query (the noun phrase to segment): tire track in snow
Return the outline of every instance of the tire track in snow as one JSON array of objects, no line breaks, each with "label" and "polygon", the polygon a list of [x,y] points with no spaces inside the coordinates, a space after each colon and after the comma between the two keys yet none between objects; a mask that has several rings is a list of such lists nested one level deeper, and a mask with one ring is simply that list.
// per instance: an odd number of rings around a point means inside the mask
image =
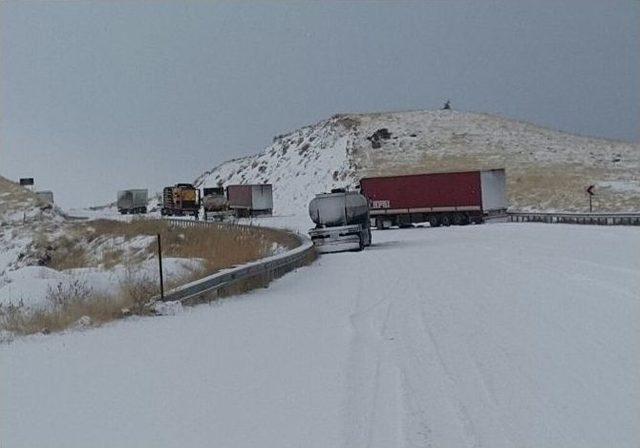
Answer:
[{"label": "tire track in snow", "polygon": [[[392,307],[390,296],[397,286],[401,279],[397,278],[393,283],[384,285],[371,303],[363,293],[363,285],[371,283],[371,278],[384,279],[383,273],[384,267],[380,265],[377,259],[373,259],[365,266],[358,262],[354,267],[359,273],[355,304],[355,309],[349,317],[352,334],[348,365],[348,388],[346,408],[347,414],[344,446],[348,448],[398,446],[398,435],[400,427],[399,394],[399,380],[396,369],[390,362],[389,352],[384,336]],[[372,276],[370,271],[373,266],[376,276]]]},{"label": "tire track in snow", "polygon": [[[539,252],[532,241],[526,249],[533,252],[533,259],[506,259],[497,252],[503,247],[499,239],[493,247],[462,232],[443,236],[463,247],[471,237],[474,249],[465,261],[446,258],[452,253],[439,247],[440,232],[435,231],[425,238],[431,251],[445,257],[441,260],[430,260],[424,253],[425,246],[406,246],[406,250],[364,253],[367,276],[360,273],[358,293],[352,320],[352,353],[350,366],[352,397],[349,403],[350,414],[357,420],[360,411],[360,427],[351,427],[344,446],[355,447],[400,446],[420,447],[461,446],[472,447],[527,446],[533,439],[543,444],[558,443],[568,446],[589,441],[577,433],[583,425],[570,415],[571,410],[580,412],[579,399],[575,392],[591,383],[583,381],[585,372],[560,370],[564,351],[573,358],[586,359],[598,342],[594,339],[589,346],[571,343],[550,345],[554,358],[540,358],[540,344],[553,344],[546,334],[567,340],[582,330],[565,314],[557,314],[553,299],[540,302],[522,294],[522,285],[539,290],[563,291],[558,285],[568,282],[585,293],[618,292],[625,298],[631,293],[612,282],[597,282],[587,276],[592,267],[583,263],[567,272],[565,257]],[[476,279],[477,275],[464,276],[465,272],[474,272],[479,263],[500,272],[493,282],[464,285],[455,282]],[[556,376],[558,381],[569,381],[573,391],[567,395],[574,402],[564,403],[565,396],[554,394]],[[577,312],[577,318],[590,322],[598,307]],[[393,269],[393,277],[388,274],[391,266],[408,266],[408,269]],[[574,293],[568,305],[575,309],[577,297]],[[531,370],[537,366],[552,369],[548,372]],[[584,395],[603,394],[584,389]],[[626,270],[617,270],[617,278],[625,275]],[[353,270],[361,271],[362,267],[354,265]],[[614,357],[603,354],[603,360]],[[493,274],[485,268],[479,271]],[[604,424],[593,422],[598,428]]]},{"label": "tire track in snow", "polygon": [[449,369],[441,353],[441,348],[430,327],[423,310],[420,315],[423,328],[429,340],[433,347],[437,361],[449,385],[449,399],[456,408],[460,421],[465,433],[469,446],[476,447],[481,446],[473,420],[472,420],[466,407],[462,401],[456,397],[457,382],[455,377]]},{"label": "tire track in snow", "polygon": [[[446,321],[446,317],[439,313],[431,320],[425,310],[435,298],[430,298],[428,294],[429,279],[419,272],[419,276],[408,275],[403,278],[402,288],[396,291],[397,300],[389,324],[392,333],[399,333],[398,344],[394,344],[394,356],[402,372],[404,395],[406,445],[411,446],[446,446],[450,445],[474,447],[485,446],[514,446],[508,429],[491,393],[487,389],[469,346],[452,346],[446,338],[444,347],[439,338],[447,334],[446,327],[437,326],[437,333],[432,326],[436,322]],[[454,366],[450,366],[444,352],[457,352],[462,355],[462,362],[458,360]],[[403,253],[404,262],[409,261]]]}]

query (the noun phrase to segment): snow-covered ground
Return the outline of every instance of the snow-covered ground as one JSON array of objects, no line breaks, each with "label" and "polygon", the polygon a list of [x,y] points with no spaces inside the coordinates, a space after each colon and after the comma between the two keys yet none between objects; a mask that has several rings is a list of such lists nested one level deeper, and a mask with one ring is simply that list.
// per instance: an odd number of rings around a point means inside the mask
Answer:
[{"label": "snow-covered ground", "polygon": [[[159,282],[158,263],[156,259],[148,259],[131,266],[119,264],[109,269],[91,267],[57,270],[41,266],[27,266],[6,272],[0,282],[0,306],[7,306],[11,305],[32,308],[40,308],[50,306],[47,299],[51,292],[59,288],[66,292],[75,285],[81,286],[84,290],[101,295],[116,295],[122,286],[128,283],[149,281],[155,283]],[[187,277],[193,273],[203,269],[204,260],[166,257],[163,260],[163,268],[164,280],[169,283]]]},{"label": "snow-covered ground", "polygon": [[640,322],[640,232],[636,228],[530,224],[495,224],[431,229],[423,228],[374,232],[374,246],[361,253],[331,254],[253,293],[186,310],[172,317],[132,318],[97,329],[23,338],[0,346],[0,445],[10,447],[154,446],[225,447],[447,447],[470,446],[636,447],[640,445]]}]

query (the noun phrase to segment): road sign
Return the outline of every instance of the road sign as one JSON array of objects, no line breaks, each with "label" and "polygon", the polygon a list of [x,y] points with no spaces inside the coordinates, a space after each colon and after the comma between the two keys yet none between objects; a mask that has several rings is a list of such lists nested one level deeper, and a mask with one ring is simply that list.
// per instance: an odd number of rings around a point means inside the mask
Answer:
[{"label": "road sign", "polygon": [[592,208],[592,196],[596,195],[594,191],[595,185],[591,185],[586,188],[586,191],[589,196],[589,212],[591,213],[593,209]]}]

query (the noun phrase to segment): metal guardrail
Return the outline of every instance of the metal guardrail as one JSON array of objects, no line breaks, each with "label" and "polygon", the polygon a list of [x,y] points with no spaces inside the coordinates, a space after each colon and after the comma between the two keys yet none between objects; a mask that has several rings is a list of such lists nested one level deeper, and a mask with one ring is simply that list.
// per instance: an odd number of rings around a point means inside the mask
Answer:
[{"label": "metal guardrail", "polygon": [[[265,258],[236,267],[224,270],[195,281],[182,285],[166,292],[163,301],[179,301],[185,303],[197,303],[209,301],[219,297],[221,290],[226,289],[243,281],[249,281],[255,279],[259,282],[267,283],[272,279],[277,278],[298,267],[308,264],[315,256],[315,249],[311,241],[305,236],[298,234],[292,234],[301,242],[299,246],[284,253]],[[201,221],[174,219],[166,219],[173,225],[179,227],[218,226],[224,224]],[[251,226],[232,224],[236,226],[251,228]]]},{"label": "metal guardrail", "polygon": [[602,225],[640,225],[640,213],[569,213],[535,212],[510,212],[507,214],[509,222],[532,222],[555,223]]}]

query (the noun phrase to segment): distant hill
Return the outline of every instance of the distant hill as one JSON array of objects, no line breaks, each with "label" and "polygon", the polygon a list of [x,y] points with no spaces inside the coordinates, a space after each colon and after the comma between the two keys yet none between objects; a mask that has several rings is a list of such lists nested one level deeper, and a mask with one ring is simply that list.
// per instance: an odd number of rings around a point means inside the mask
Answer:
[{"label": "distant hill", "polygon": [[276,214],[304,214],[308,203],[315,193],[338,187],[355,185],[361,177],[368,176],[503,167],[507,169],[509,198],[512,209],[584,211],[588,203],[584,189],[591,184],[597,185],[594,207],[600,211],[640,211],[640,144],[583,137],[544,128],[520,121],[484,114],[450,111],[413,111],[403,112],[360,114],[343,114],[274,138],[273,143],[258,154],[225,162],[196,178],[196,184],[202,187],[234,183],[272,183],[274,187],[274,206]]},{"label": "distant hill", "polygon": [[7,226],[16,223],[24,224],[37,222],[41,224],[53,222],[61,222],[64,218],[62,211],[58,208],[50,205],[39,198],[36,194],[14,182],[0,176],[0,222],[3,226]]}]

